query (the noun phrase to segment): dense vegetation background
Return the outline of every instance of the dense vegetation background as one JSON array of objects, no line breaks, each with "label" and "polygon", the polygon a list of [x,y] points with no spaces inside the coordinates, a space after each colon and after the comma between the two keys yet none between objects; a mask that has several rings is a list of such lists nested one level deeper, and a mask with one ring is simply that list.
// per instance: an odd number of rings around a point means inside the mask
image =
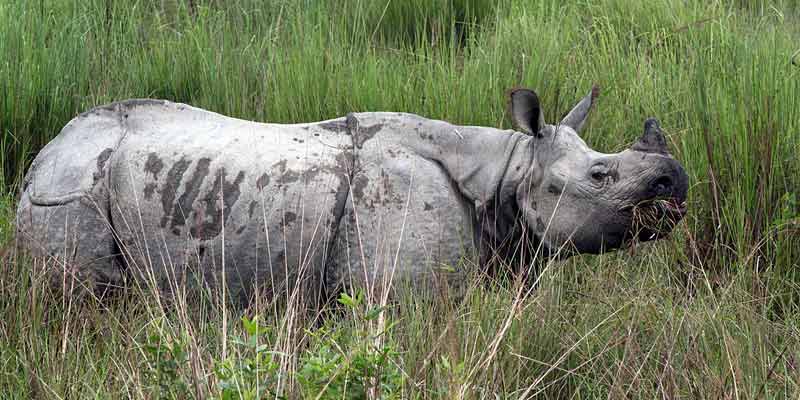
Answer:
[{"label": "dense vegetation background", "polygon": [[[780,398],[797,396],[800,372],[800,68],[789,61],[800,45],[800,8],[795,1],[607,0],[566,2],[551,0],[331,0],[218,1],[212,0],[38,0],[0,3],[0,238],[3,260],[0,270],[0,397],[106,397],[348,398],[514,398],[536,396],[552,398]],[[228,308],[217,293],[207,293],[198,301],[177,298],[165,305],[145,290],[112,302],[80,301],[53,292],[40,264],[13,252],[14,189],[35,153],[75,115],[96,105],[131,97],[161,97],[248,119],[276,122],[312,121],[370,109],[406,111],[457,123],[506,127],[504,89],[515,86],[534,87],[542,97],[548,121],[555,121],[594,84],[602,86],[601,98],[584,136],[592,148],[618,152],[636,139],[647,116],[660,118],[675,156],[685,164],[690,176],[690,214],[670,239],[609,255],[548,264],[536,290],[477,282],[465,297],[408,295],[389,309],[375,308],[370,298],[343,296],[334,315],[311,314],[284,306],[258,305],[243,311]]]}]

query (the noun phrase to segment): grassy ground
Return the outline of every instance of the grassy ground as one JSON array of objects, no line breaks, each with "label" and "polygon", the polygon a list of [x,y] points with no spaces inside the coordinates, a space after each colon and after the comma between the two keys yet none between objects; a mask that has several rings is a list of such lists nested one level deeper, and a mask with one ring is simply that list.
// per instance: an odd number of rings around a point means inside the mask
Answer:
[{"label": "grassy ground", "polygon": [[[173,397],[465,398],[781,398],[798,396],[800,345],[800,69],[789,62],[800,45],[800,11],[794,1],[587,1],[521,0],[383,1],[186,1],[166,0],[92,1],[44,0],[0,3],[0,157],[0,234],[4,261],[0,269],[0,396],[12,398]],[[550,121],[554,120],[596,82],[604,90],[584,137],[601,151],[620,151],[637,137],[646,116],[657,116],[668,133],[670,145],[691,176],[690,214],[670,239],[625,252],[548,264],[537,290],[476,282],[466,297],[406,295],[381,316],[367,299],[343,297],[338,308],[319,314],[261,304],[244,311],[228,309],[214,292],[160,301],[145,287],[112,302],[71,301],[69,284],[50,286],[40,263],[13,254],[13,188],[34,154],[74,115],[94,105],[129,97],[155,97],[184,102],[242,118],[280,122],[317,120],[365,110],[407,111],[464,124],[505,126],[503,90],[516,85],[537,88]]]}]

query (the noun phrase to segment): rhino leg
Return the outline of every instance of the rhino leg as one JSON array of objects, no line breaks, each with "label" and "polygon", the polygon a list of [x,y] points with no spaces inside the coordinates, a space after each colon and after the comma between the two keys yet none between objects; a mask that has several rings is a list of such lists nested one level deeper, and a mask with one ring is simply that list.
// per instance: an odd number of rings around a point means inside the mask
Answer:
[{"label": "rhino leg", "polygon": [[55,203],[39,201],[28,190],[24,190],[20,199],[17,215],[17,241],[34,257],[47,259],[46,264],[51,270],[47,272],[55,285],[64,285],[64,289],[71,294],[92,294],[101,297],[124,284],[124,266],[117,250],[112,229],[107,216],[107,201],[103,199],[96,200],[91,194],[62,203]]}]

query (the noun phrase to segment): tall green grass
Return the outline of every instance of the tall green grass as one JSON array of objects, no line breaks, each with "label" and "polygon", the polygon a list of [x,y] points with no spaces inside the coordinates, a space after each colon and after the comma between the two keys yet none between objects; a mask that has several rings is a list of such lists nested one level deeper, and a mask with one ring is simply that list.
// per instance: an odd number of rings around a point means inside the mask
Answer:
[{"label": "tall green grass", "polygon": [[[0,3],[0,186],[8,195],[1,208],[0,238],[10,242],[14,187],[34,155],[69,119],[92,106],[131,97],[158,97],[188,103],[241,118],[275,122],[314,121],[355,111],[384,110],[406,111],[463,124],[506,127],[503,91],[512,86],[530,86],[541,95],[548,121],[556,121],[596,82],[603,93],[584,136],[590,145],[603,151],[619,151],[637,139],[645,117],[658,116],[667,132],[671,148],[690,174],[690,214],[670,240],[629,252],[551,265],[535,294],[512,308],[510,289],[478,286],[470,298],[429,303],[409,294],[389,317],[399,323],[388,340],[400,353],[391,359],[403,374],[403,397],[449,397],[456,392],[471,398],[541,394],[555,398],[635,397],[784,397],[796,393],[800,291],[800,68],[790,65],[790,57],[800,46],[800,11],[793,1],[576,1],[467,0],[437,1],[181,1],[173,0],[41,1]],[[211,369],[240,327],[221,325],[213,306],[166,309],[152,303],[71,305],[46,294],[40,274],[30,274],[28,264],[11,257],[0,273],[0,389],[12,397],[64,397],[81,395],[151,397],[158,392],[146,372],[157,367],[142,349],[152,326],[164,338],[182,338],[188,331],[190,358],[177,371],[194,393],[219,394],[220,386]],[[303,355],[330,348],[330,342],[311,340],[304,330],[317,331],[320,323],[311,320],[296,325],[284,336],[263,338],[270,349],[298,351],[278,369],[292,375],[303,365]],[[335,329],[352,332],[373,322],[357,317],[328,319]],[[291,376],[283,375],[282,392],[294,397],[304,393]],[[492,357],[484,352],[498,335],[503,338]],[[282,327],[281,312],[271,311],[270,324]],[[508,331],[500,331],[510,309],[515,311]]]}]

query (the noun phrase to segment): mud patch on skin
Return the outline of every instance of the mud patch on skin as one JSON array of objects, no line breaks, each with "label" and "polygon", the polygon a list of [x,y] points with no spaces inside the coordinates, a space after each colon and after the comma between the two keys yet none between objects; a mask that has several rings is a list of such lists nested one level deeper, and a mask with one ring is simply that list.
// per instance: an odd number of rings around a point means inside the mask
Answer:
[{"label": "mud patch on skin", "polygon": [[429,211],[433,210],[433,209],[432,205],[427,202],[424,202],[424,208],[423,206],[424,211]]},{"label": "mud patch on skin", "polygon": [[346,121],[342,120],[336,120],[317,124],[320,128],[331,132],[340,133],[348,133],[348,125]]},{"label": "mud patch on skin", "polygon": [[183,157],[172,166],[168,172],[161,192],[162,208],[164,214],[161,221],[161,226],[162,228],[166,227],[168,221],[170,220],[173,203],[183,176],[191,162],[184,157]]},{"label": "mud patch on skin", "polygon": [[258,202],[256,201],[251,201],[250,206],[249,204],[248,218],[251,219],[252,219],[255,212],[258,206]]},{"label": "mud patch on skin", "polygon": [[261,190],[269,184],[270,180],[269,174],[268,173],[264,173],[257,179],[256,184],[257,190]]},{"label": "mud patch on skin", "polygon": [[113,152],[113,149],[109,148],[105,148],[98,157],[97,162],[97,166],[99,170],[105,169],[104,168],[105,164],[110,157]]},{"label": "mud patch on skin", "polygon": [[537,232],[544,232],[546,228],[546,227],[541,218],[542,217],[537,217],[536,222],[536,228]]},{"label": "mud patch on skin", "polygon": [[363,144],[372,139],[376,133],[378,133],[383,127],[382,123],[366,127],[360,127],[358,130],[357,135],[354,136],[354,141],[357,148],[362,148]]},{"label": "mud patch on skin", "polygon": [[365,175],[361,174],[354,177],[352,184],[352,189],[353,195],[355,199],[364,199],[364,188],[369,184],[369,179]]},{"label": "mud patch on skin", "polygon": [[204,240],[209,240],[219,235],[228,219],[232,208],[240,196],[240,186],[244,179],[245,175],[245,171],[239,171],[233,182],[227,181],[227,171],[223,168],[217,171],[216,177],[211,189],[201,201],[205,206],[205,214],[206,220],[197,226],[190,228],[190,236]]},{"label": "mud patch on skin", "polygon": [[291,212],[285,212],[284,215],[284,221],[285,225],[290,225],[296,220],[297,216],[295,213]]},{"label": "mud patch on skin", "polygon": [[178,200],[174,205],[172,212],[172,216],[171,229],[179,225],[185,225],[186,215],[192,210],[192,206],[199,193],[202,183],[208,175],[209,171],[209,167],[211,160],[208,158],[200,158],[197,162],[194,172],[190,180],[186,182],[183,192]]},{"label": "mud patch on skin", "polygon": [[371,126],[361,126],[357,118],[352,114],[348,114],[346,118],[346,126],[353,138],[353,143],[356,148],[362,148],[363,144],[372,139],[376,133],[380,131],[383,127],[383,124],[379,123]]},{"label": "mud patch on skin", "polygon": [[104,175],[104,168],[106,163],[110,157],[113,153],[113,149],[109,148],[105,148],[100,154],[99,153],[96,164],[97,168],[96,172],[93,174],[93,187],[101,180]]},{"label": "mud patch on skin", "polygon": [[144,196],[146,200],[151,200],[153,195],[154,194],[157,187],[158,186],[154,183],[148,183],[145,187],[143,193],[144,191]]},{"label": "mud patch on skin", "polygon": [[391,183],[391,181],[388,175],[385,170],[381,169],[381,179],[384,192],[387,196],[393,194],[393,187]]},{"label": "mud patch on skin", "polygon": [[144,166],[144,171],[153,175],[153,180],[158,180],[158,176],[163,168],[163,161],[158,157],[156,153],[150,153],[146,162]]}]

